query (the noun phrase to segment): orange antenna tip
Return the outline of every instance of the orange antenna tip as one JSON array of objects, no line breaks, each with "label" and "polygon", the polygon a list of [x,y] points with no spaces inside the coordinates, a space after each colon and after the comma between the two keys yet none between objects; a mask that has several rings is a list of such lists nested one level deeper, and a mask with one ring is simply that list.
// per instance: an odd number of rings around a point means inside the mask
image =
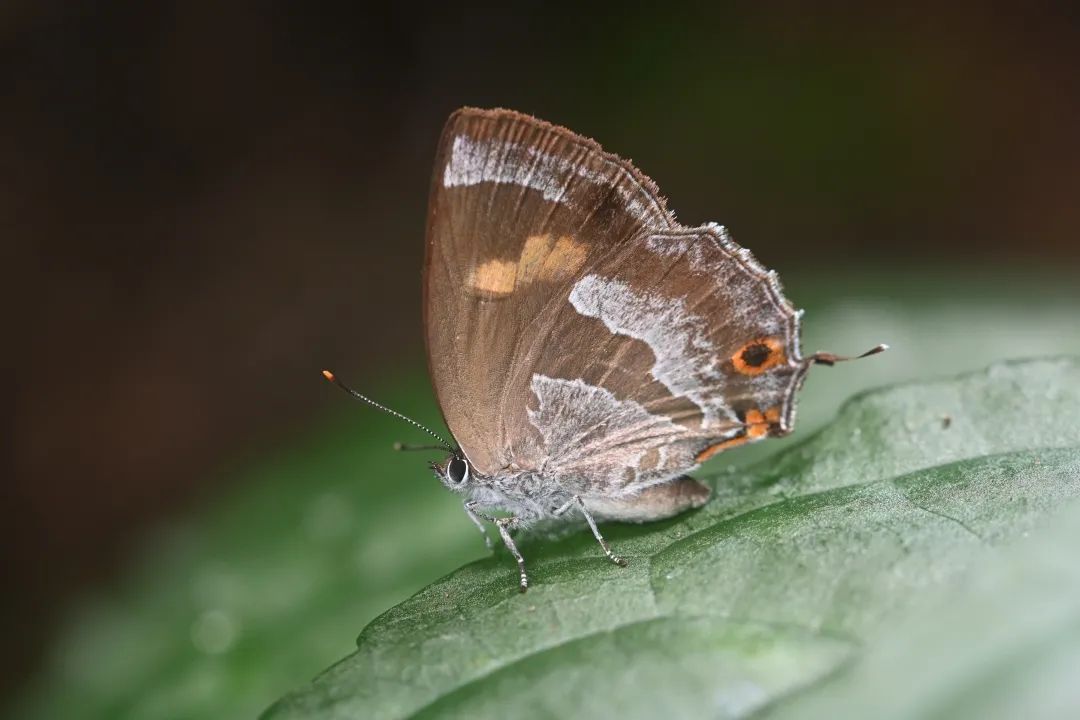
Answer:
[{"label": "orange antenna tip", "polygon": [[335,382],[336,379],[333,373],[328,370],[323,369],[322,372],[323,376],[330,382]]}]

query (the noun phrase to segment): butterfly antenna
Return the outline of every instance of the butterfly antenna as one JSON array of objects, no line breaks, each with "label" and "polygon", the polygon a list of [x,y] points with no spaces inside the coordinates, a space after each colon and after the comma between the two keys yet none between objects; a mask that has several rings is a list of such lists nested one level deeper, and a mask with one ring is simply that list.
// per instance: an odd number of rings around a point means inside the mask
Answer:
[{"label": "butterfly antenna", "polygon": [[840,362],[860,359],[883,352],[889,349],[889,346],[885,344],[880,344],[857,356],[841,356],[830,353],[822,352],[815,353],[805,360],[808,364],[815,363],[830,366]]},{"label": "butterfly antenna", "polygon": [[396,417],[406,422],[423,431],[439,441],[443,448],[450,452],[454,452],[454,448],[448,442],[435,432],[418,422],[367,397],[354,390],[339,379],[334,374],[328,370],[323,370],[322,373],[326,379],[354,397],[380,410]]},{"label": "butterfly antenna", "polygon": [[392,448],[396,451],[422,451],[435,450],[442,451],[447,449],[440,445],[416,445],[399,442],[395,442]]}]

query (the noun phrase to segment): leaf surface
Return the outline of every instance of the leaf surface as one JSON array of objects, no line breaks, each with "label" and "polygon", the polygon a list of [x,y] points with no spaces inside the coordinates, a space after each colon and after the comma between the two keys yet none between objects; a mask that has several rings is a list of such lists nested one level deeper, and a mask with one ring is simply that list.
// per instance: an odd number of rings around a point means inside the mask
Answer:
[{"label": "leaf surface", "polygon": [[660,523],[606,528],[610,541],[630,562],[628,569],[610,565],[585,531],[555,540],[537,536],[522,545],[534,585],[525,596],[515,590],[513,565],[505,552],[465,566],[377,618],[360,634],[357,651],[267,711],[265,719],[320,718],[489,717],[513,708],[516,716],[556,717],[616,714],[624,718],[674,716],[741,717],[786,702],[797,708],[798,697],[859,662],[881,630],[919,604],[920,598],[962,587],[976,567],[1021,536],[1040,529],[1056,511],[1080,496],[1080,365],[1063,359],[1002,364],[962,377],[871,392],[851,400],[831,424],[806,441],[757,466],[715,477],[718,496],[702,510]]}]

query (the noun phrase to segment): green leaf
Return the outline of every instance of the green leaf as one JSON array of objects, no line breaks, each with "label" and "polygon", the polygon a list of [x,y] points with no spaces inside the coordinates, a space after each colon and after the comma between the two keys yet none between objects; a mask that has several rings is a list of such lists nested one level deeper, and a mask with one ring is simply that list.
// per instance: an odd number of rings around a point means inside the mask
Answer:
[{"label": "green leaf", "polygon": [[1075,561],[1080,541],[1080,506],[1072,502],[1046,529],[996,555],[980,559],[968,574],[970,582],[961,588],[941,587],[919,600],[919,609],[894,625],[884,627],[868,643],[868,648],[857,664],[807,692],[782,701],[763,715],[771,720],[842,717],[873,717],[877,720],[912,718],[939,718],[943,720],[1077,717],[1080,712],[1080,694],[1075,683],[1080,671],[1080,564]]},{"label": "green leaf", "polygon": [[856,666],[877,634],[918,605],[927,594],[946,593],[971,581],[971,568],[1000,553],[999,547],[1043,526],[1054,510],[1080,495],[1080,365],[1072,359],[1003,364],[965,377],[871,392],[852,400],[826,429],[770,461],[717,476],[718,497],[700,511],[660,523],[605,528],[616,550],[631,561],[628,569],[610,565],[586,532],[554,540],[539,536],[522,544],[534,585],[525,596],[516,591],[513,564],[504,553],[466,566],[380,616],[361,633],[357,651],[266,711],[265,719],[443,717],[530,716],[739,717],[784,700],[796,709],[799,695]]}]

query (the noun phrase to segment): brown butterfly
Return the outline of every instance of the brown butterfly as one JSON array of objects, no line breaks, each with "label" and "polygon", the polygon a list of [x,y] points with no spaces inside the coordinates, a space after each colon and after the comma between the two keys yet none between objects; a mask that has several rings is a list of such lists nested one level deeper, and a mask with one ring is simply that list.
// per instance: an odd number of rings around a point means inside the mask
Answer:
[{"label": "brown butterfly", "polygon": [[[581,515],[611,561],[624,565],[598,531],[596,520],[641,522],[665,518],[706,503],[711,489],[686,474],[725,449],[792,431],[796,395],[811,365],[849,359],[826,353],[801,357],[798,312],[783,296],[777,277],[731,240],[723,226],[685,227],[675,220],[653,182],[626,161],[603,151],[595,141],[514,111],[464,108],[450,116],[439,143],[430,197],[424,272],[424,318],[430,371],[440,406],[457,445],[438,438],[450,456],[431,468],[449,489],[465,497],[465,512],[487,537],[482,520],[493,522],[519,566],[521,591],[529,586],[524,561],[509,532],[538,520]],[[510,512],[506,518],[488,515],[492,509]]]}]

